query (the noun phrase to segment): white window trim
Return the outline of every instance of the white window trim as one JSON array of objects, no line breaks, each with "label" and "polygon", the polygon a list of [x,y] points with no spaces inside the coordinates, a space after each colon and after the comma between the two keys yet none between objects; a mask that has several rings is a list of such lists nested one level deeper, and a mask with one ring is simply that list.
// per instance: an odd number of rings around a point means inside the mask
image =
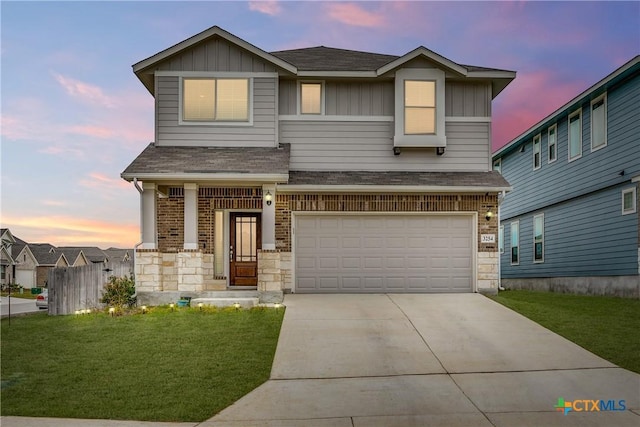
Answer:
[{"label": "white window trim", "polygon": [[[533,137],[532,144],[532,152],[533,166],[533,170],[537,170],[541,168],[542,164],[542,155],[541,134],[537,134],[537,135]],[[537,168],[535,163],[536,153],[536,143],[537,145],[537,151],[539,162]]]},{"label": "white window trim", "polygon": [[[579,108],[578,110],[572,113],[568,116],[567,123],[568,126],[567,131],[567,138],[568,158],[568,162],[574,161],[582,157],[583,148],[582,145],[583,141],[582,132],[582,108]],[[571,123],[571,119],[576,116],[580,117],[578,118],[580,124],[579,129],[580,134],[579,135],[579,154],[571,158],[571,131],[570,127]]]},{"label": "white window trim", "polygon": [[[325,116],[325,107],[326,103],[325,90],[325,80],[297,80],[297,94],[296,111],[296,115],[302,118],[320,117]],[[301,90],[302,84],[321,84],[321,112],[318,114],[313,114],[309,113],[303,114],[301,111],[301,105],[302,99]]]},{"label": "white window trim", "polygon": [[[395,75],[395,122],[394,147],[446,147],[445,118],[445,75],[444,71],[437,69],[399,69]],[[404,84],[405,80],[422,80],[435,81],[435,106],[436,104],[435,134],[406,135],[404,132],[404,114],[405,109],[404,100]]]},{"label": "white window trim", "polygon": [[[601,149],[606,147],[608,142],[607,133],[607,121],[608,113],[607,96],[606,92],[593,100],[592,100],[590,104],[590,134],[591,152],[597,151]],[[594,124],[593,115],[593,105],[599,101],[603,101],[604,115],[604,143],[596,147],[593,146],[594,141],[593,134],[593,122]]]},{"label": "white window trim", "polygon": [[[558,135],[557,124],[553,124],[555,125],[550,126],[547,131],[547,149],[548,147],[547,154],[548,154],[547,158],[548,164],[552,163],[556,161],[558,156]],[[554,130],[555,140],[556,141],[552,144],[550,144],[550,138],[549,138],[551,130]],[[550,157],[550,146],[552,145],[556,146],[555,147],[554,152],[555,156],[552,160]]]},{"label": "white window trim", "polygon": [[501,174],[501,158],[499,158],[494,161],[492,166],[492,170],[497,171]]},{"label": "white window trim", "polygon": [[[634,214],[637,210],[637,196],[636,187],[632,187],[627,189],[622,190],[622,198],[621,202],[622,206],[621,205],[622,211],[622,215]],[[632,204],[631,209],[629,209],[625,210],[624,203],[624,198],[626,194],[632,193]]]},{"label": "white window trim", "polygon": [[[211,75],[210,73],[194,74],[185,75],[180,75],[178,81],[179,88],[178,99],[178,125],[183,126],[199,126],[222,127],[249,127],[253,126],[254,81],[253,77],[243,73],[233,74],[235,73],[228,73]],[[188,79],[200,78],[205,79],[248,79],[248,121],[197,121],[183,120],[183,90],[184,84],[183,82],[185,78]]]},{"label": "white window trim", "polygon": [[[534,215],[533,220],[533,262],[536,264],[544,263],[545,259],[545,225],[544,214],[537,214],[539,215]],[[535,258],[536,232],[535,228],[536,218],[540,217],[542,218],[542,238],[541,242],[542,248],[542,260],[536,260]]]},{"label": "white window trim", "polygon": [[[519,220],[510,223],[510,248],[509,257],[511,265],[519,265],[520,263],[521,254],[520,247],[521,247],[520,243]],[[512,252],[513,244],[512,246],[513,238],[513,226],[516,225],[518,232],[517,230],[518,236],[518,243],[517,247],[518,249],[518,260],[517,262],[513,262]]]},{"label": "white window trim", "polygon": [[500,254],[504,254],[505,250],[503,249],[505,248],[504,241],[504,225],[500,225],[499,229],[498,242],[499,248],[499,252]]}]

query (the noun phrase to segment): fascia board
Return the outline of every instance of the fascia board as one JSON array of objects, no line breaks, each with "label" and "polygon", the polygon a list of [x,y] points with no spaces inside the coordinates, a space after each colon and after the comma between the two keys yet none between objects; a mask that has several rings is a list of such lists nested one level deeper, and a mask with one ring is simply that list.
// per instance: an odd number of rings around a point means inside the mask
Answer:
[{"label": "fascia board", "polygon": [[283,193],[343,193],[347,192],[354,193],[479,193],[511,191],[511,187],[469,186],[413,186],[409,185],[405,186],[399,185],[294,185],[285,184],[277,186],[277,191]]},{"label": "fascia board", "polygon": [[122,173],[121,177],[130,182],[135,178],[142,181],[183,181],[191,182],[198,181],[213,181],[236,182],[287,182],[289,177],[288,174],[264,174],[242,173],[171,173],[167,174],[151,173],[132,173],[126,174]]}]

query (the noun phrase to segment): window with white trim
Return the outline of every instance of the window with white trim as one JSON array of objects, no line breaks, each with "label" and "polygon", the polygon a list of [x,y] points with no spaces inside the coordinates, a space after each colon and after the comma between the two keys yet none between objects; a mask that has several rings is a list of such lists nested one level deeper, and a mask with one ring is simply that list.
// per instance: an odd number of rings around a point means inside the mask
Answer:
[{"label": "window with white trim", "polygon": [[544,263],[544,214],[540,214],[533,217],[533,234],[534,256],[534,263]]},{"label": "window with white trim", "polygon": [[519,221],[511,222],[511,265],[519,265]]},{"label": "window with white trim", "polygon": [[182,122],[249,122],[249,78],[182,78]]},{"label": "window with white trim", "polygon": [[556,162],[557,158],[557,125],[555,124],[548,128],[548,137],[547,141],[548,147],[548,163]]},{"label": "window with white trim", "polygon": [[309,114],[318,115],[323,114],[323,84],[320,82],[300,82],[300,114]]},{"label": "window with white trim", "polygon": [[499,228],[498,241],[499,249],[499,253],[502,254],[504,253],[504,225],[501,225]]},{"label": "window with white trim", "polygon": [[436,81],[409,80],[404,80],[404,135],[425,134],[436,134],[436,104],[435,95]]},{"label": "window with white trim", "polygon": [[634,187],[632,188],[626,189],[622,191],[622,214],[624,215],[631,214],[636,212],[637,201],[636,196],[637,198],[636,188]]},{"label": "window with white trim", "polygon": [[582,155],[582,129],[581,110],[578,110],[570,115],[568,119],[568,156],[570,161],[580,158]]},{"label": "window with white trim", "polygon": [[541,135],[539,134],[533,138],[533,169],[536,170],[540,168],[541,166]]},{"label": "window with white trim", "polygon": [[497,159],[493,162],[493,170],[498,172],[501,173],[501,158]]},{"label": "window with white trim", "polygon": [[591,151],[594,151],[604,147],[607,145],[607,99],[606,93],[591,101]]}]

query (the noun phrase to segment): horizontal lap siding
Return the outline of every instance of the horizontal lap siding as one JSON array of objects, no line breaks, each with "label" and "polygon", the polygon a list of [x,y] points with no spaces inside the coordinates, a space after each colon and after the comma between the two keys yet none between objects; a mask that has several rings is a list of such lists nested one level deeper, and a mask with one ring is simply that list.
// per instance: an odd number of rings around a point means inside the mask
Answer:
[{"label": "horizontal lap siding", "polygon": [[447,146],[445,155],[438,157],[433,149],[404,150],[398,157],[393,154],[393,122],[282,121],[280,125],[280,142],[291,144],[291,170],[347,170],[460,171],[488,171],[489,155],[489,123],[450,123],[446,124]]},{"label": "horizontal lap siding", "polygon": [[[623,185],[524,215],[501,222],[504,226],[505,253],[501,256],[502,278],[508,278],[633,275],[638,273],[637,256],[638,214],[621,215],[621,191],[629,185]],[[533,216],[544,212],[545,230],[545,244],[544,263],[537,264],[533,263]],[[520,219],[520,266],[510,265],[510,223]]]},{"label": "horizontal lap siding", "polygon": [[271,146],[275,145],[276,123],[277,118],[275,109],[276,95],[276,78],[253,78],[253,125],[225,126],[189,125],[178,125],[179,109],[179,78],[172,76],[160,76],[158,80],[157,109],[158,145],[185,146],[189,145],[208,146],[236,146],[240,143],[244,146]]}]

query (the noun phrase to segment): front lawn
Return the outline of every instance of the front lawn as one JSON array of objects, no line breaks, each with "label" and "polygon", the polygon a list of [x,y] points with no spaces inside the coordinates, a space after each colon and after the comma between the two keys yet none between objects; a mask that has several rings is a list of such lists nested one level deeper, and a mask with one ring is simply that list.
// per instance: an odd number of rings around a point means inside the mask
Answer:
[{"label": "front lawn", "polygon": [[11,324],[2,319],[1,415],[163,421],[202,421],[211,417],[268,379],[276,347],[284,310],[260,308],[249,310],[179,309],[153,308],[150,313],[113,317],[102,313],[77,316],[62,316],[50,317],[43,313],[11,319]]},{"label": "front lawn", "polygon": [[609,361],[624,368],[640,373],[640,300],[633,299],[593,296],[587,296],[517,290],[512,291],[502,291],[493,299]]}]

